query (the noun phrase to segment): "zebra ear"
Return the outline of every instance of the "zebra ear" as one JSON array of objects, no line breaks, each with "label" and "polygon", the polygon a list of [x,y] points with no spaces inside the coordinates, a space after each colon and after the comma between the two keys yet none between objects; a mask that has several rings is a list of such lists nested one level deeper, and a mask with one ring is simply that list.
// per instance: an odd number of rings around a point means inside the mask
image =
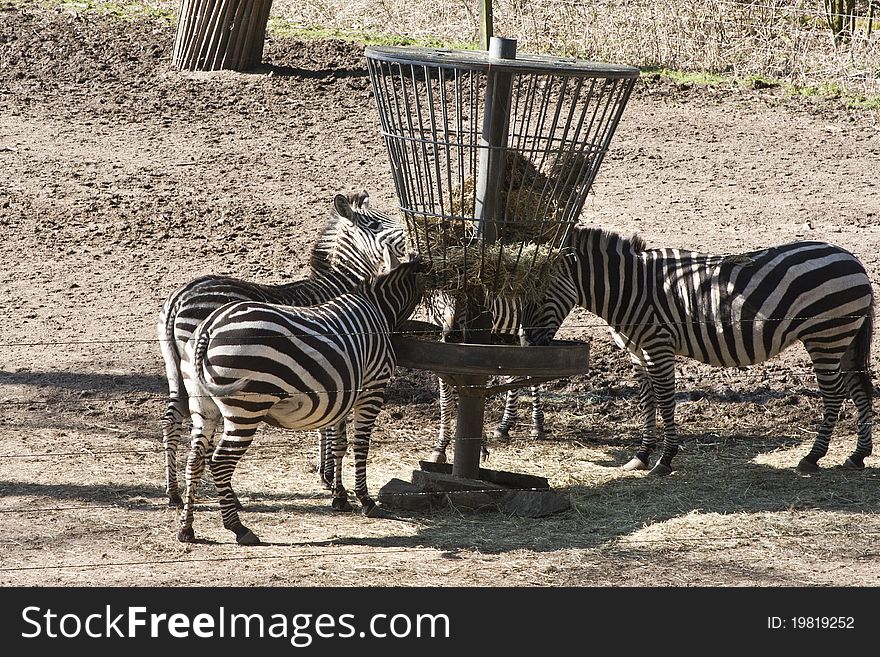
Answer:
[{"label": "zebra ear", "polygon": [[362,189],[361,191],[356,194],[356,200],[355,205],[359,208],[366,211],[369,207],[369,195],[366,189]]},{"label": "zebra ear", "polygon": [[351,207],[355,209],[366,210],[369,208],[369,195],[366,189],[362,189],[358,191],[351,191],[347,194],[347,198]]},{"label": "zebra ear", "polygon": [[344,194],[337,194],[334,199],[334,209],[338,215],[351,221],[353,220],[353,211],[349,200]]}]

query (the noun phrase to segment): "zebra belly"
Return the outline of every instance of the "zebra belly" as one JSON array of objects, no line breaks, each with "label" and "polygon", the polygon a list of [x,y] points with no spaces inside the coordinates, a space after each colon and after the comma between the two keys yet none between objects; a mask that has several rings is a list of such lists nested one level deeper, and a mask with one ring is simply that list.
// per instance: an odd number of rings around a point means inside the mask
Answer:
[{"label": "zebra belly", "polygon": [[734,334],[730,330],[731,325],[726,325],[723,330],[716,331],[714,340],[710,340],[706,334],[699,336],[692,335],[690,343],[681,340],[676,349],[676,355],[684,356],[714,367],[746,367],[764,362],[776,356],[801,340],[792,332],[787,335],[782,343],[774,344],[770,350],[765,349],[762,334],[750,334],[747,348],[743,342],[744,330]]},{"label": "zebra belly", "polygon": [[354,403],[354,397],[346,395],[331,399],[321,395],[322,403],[317,406],[301,398],[290,398],[281,400],[275,403],[269,411],[263,420],[269,424],[288,429],[309,431],[321,429],[334,425],[343,420],[352,408]]}]

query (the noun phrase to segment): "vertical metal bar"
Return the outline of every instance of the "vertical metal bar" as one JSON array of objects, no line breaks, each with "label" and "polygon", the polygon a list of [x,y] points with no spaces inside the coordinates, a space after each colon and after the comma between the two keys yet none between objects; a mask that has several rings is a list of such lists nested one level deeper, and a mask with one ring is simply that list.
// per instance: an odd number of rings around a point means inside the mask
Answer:
[{"label": "vertical metal bar", "polygon": [[[498,197],[504,174],[511,104],[512,76],[510,72],[495,70],[490,65],[487,75],[487,84],[485,94],[479,172],[478,170],[475,216],[478,221],[478,234],[488,245],[497,241]],[[515,59],[516,49],[516,40],[493,37],[490,44],[490,57],[497,59]]]},{"label": "vertical metal bar", "polygon": [[[493,69],[489,67],[483,109],[483,119],[480,143],[480,160],[476,183],[475,216],[483,261],[486,256],[486,246],[497,241],[498,199],[500,187],[503,183],[509,126],[513,73]],[[487,376],[465,376],[458,387],[459,403],[456,425],[455,454],[453,465],[453,475],[465,478],[479,478],[479,456],[483,432]],[[490,302],[481,287],[469,290],[463,325],[465,343],[488,343],[491,336],[492,320]],[[517,40],[492,37],[489,46],[490,59],[515,59]]]}]

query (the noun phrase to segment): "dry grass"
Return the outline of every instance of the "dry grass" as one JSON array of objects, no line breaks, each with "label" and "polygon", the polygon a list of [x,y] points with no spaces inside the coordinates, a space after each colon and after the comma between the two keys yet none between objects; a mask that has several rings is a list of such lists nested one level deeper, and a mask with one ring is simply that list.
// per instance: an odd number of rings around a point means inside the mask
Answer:
[{"label": "dry grass", "polygon": [[[858,4],[855,36],[847,42],[834,43],[821,4],[811,0],[762,0],[753,2],[728,0],[641,0],[621,5],[610,0],[586,3],[569,0],[496,0],[493,10],[496,35],[518,38],[520,52],[552,53],[646,67],[774,78],[800,85],[834,84],[849,90],[876,93],[880,87],[880,39],[877,17],[869,23],[865,1]],[[272,13],[297,25],[446,40],[455,43],[478,42],[477,3],[452,3],[433,0],[361,0],[341,2],[276,0]]]}]

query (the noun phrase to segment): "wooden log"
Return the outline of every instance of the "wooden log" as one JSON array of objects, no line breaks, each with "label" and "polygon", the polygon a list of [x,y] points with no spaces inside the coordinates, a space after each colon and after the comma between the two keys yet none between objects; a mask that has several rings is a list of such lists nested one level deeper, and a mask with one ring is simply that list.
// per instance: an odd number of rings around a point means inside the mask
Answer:
[{"label": "wooden log", "polygon": [[232,0],[223,0],[223,9],[219,19],[217,34],[218,39],[210,65],[211,70],[219,70],[222,65],[222,56],[225,52],[229,41],[236,3]]},{"label": "wooden log", "polygon": [[[536,490],[549,490],[549,480],[544,477],[504,471],[479,468],[479,481],[511,489]],[[448,463],[437,463],[426,461],[419,461],[421,471],[452,475],[453,466]]]},{"label": "wooden log", "polygon": [[243,71],[255,68],[261,61],[266,33],[266,27],[272,4],[272,0],[183,0],[176,35],[172,58],[175,67],[181,70],[196,70],[209,71],[223,69]]}]

